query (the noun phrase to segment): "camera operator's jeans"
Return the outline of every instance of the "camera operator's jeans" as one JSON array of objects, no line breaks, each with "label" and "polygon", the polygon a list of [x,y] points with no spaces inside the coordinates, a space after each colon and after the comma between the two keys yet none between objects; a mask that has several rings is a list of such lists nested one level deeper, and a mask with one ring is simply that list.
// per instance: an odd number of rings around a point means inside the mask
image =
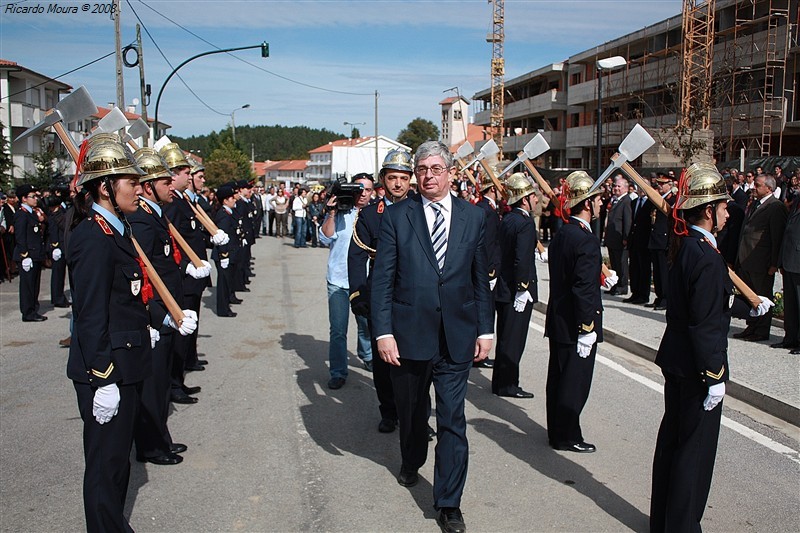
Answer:
[{"label": "camera operator's jeans", "polygon": [[307,219],[304,217],[300,217],[294,216],[294,247],[305,247],[306,243],[307,225],[306,227]]},{"label": "camera operator's jeans", "polygon": [[[348,368],[347,334],[350,311],[349,296],[349,290],[327,282],[330,330],[329,347],[330,378],[347,378]],[[371,351],[370,334],[367,321],[367,317],[355,316],[358,330],[357,355],[362,361],[371,361],[373,356]]]}]

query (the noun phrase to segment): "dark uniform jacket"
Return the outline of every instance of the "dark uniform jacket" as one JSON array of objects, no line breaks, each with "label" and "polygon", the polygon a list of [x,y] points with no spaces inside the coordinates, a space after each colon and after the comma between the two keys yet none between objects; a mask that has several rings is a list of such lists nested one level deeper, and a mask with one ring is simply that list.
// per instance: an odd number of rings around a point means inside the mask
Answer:
[{"label": "dark uniform jacket", "polygon": [[21,262],[24,258],[29,258],[35,261],[43,261],[45,246],[44,224],[39,221],[35,213],[29,213],[24,207],[18,207],[14,217],[14,234],[16,240],[12,260]]},{"label": "dark uniform jacket", "polygon": [[240,198],[236,203],[234,209],[239,215],[242,221],[242,229],[243,233],[242,237],[244,246],[252,245],[254,242],[256,230],[255,229],[255,218],[256,214],[254,202],[245,200]]},{"label": "dark uniform jacket", "polygon": [[218,228],[225,232],[229,237],[229,241],[223,245],[216,245],[212,251],[212,259],[217,261],[228,258],[231,263],[236,263],[239,259],[238,255],[241,248],[242,230],[242,220],[233,213],[228,213],[224,206],[217,211],[214,221]]},{"label": "dark uniform jacket", "polygon": [[[384,211],[390,204],[382,198],[364,207],[358,212],[354,230],[354,236],[350,243],[348,251],[347,267],[350,298],[351,302],[357,301],[368,303],[370,298],[371,276],[374,265],[375,252],[377,248],[381,218]],[[363,245],[374,251],[362,249],[356,242],[356,235]]]},{"label": "dark uniform jacket", "polygon": [[689,235],[683,238],[679,252],[669,271],[669,292],[667,296],[667,325],[655,361],[664,371],[684,378],[695,378],[704,382],[709,386],[729,380],[727,349],[727,339],[732,311],[736,317],[747,317],[748,305],[733,296],[733,287],[724,258],[700,232],[690,228]]},{"label": "dark uniform jacket", "polygon": [[146,286],[143,273],[137,260],[137,255],[130,240],[118,234],[100,214],[95,213],[93,217],[80,222],[71,234],[68,253],[68,264],[73,292],[73,331],[67,368],[67,376],[74,381],[91,384],[98,387],[114,383],[125,385],[140,382],[151,373],[152,357],[148,324],[160,327],[166,315],[161,307],[144,305],[142,292]]},{"label": "dark uniform jacket", "polygon": [[501,255],[499,235],[501,220],[497,210],[487,198],[482,198],[476,205],[484,209],[486,216],[486,225],[485,238],[487,254],[489,277],[490,281],[498,276],[501,263]]},{"label": "dark uniform jacket", "polygon": [[[648,248],[652,250],[667,250],[669,243],[668,235],[670,230],[668,217],[654,206],[651,215],[652,227],[648,244]],[[665,199],[670,206],[674,205],[676,199],[674,194],[669,193]]]},{"label": "dark uniform jacket", "polygon": [[789,272],[796,273],[800,273],[800,198],[795,198],[791,205],[778,262],[778,266]]},{"label": "dark uniform jacket", "polygon": [[535,253],[538,235],[534,220],[520,209],[514,209],[503,217],[499,230],[499,247],[501,251],[500,272],[499,278],[495,291],[495,301],[508,303],[514,301],[515,294],[520,291],[529,291],[534,301],[538,301],[537,280],[535,261]]},{"label": "dark uniform jacket", "polygon": [[550,282],[550,292],[545,325],[545,335],[557,342],[567,344],[577,344],[578,335],[596,332],[598,342],[602,342],[602,308],[600,288],[602,261],[599,239],[575,218],[571,218],[556,234],[548,247]]},{"label": "dark uniform jacket", "polygon": [[65,246],[64,239],[66,231],[66,210],[62,204],[58,204],[52,209],[48,215],[48,224],[46,254],[51,257],[54,250],[60,249],[63,257],[65,254]]},{"label": "dark uniform jacket", "polygon": [[[170,235],[166,221],[163,217],[163,213],[159,216],[146,201],[140,199],[140,207],[136,212],[127,216],[134,236],[151,262],[172,296],[180,303],[183,298],[183,277],[181,266],[183,253],[179,250],[176,256],[175,249],[177,244]],[[166,307],[161,296],[155,293],[154,300],[166,311]]]},{"label": "dark uniform jacket", "polygon": [[[181,235],[196,254],[203,260],[207,259],[205,238],[201,223],[197,218],[189,203],[188,196],[176,193],[173,202],[164,206],[164,213],[167,219],[171,221]],[[195,295],[202,294],[205,288],[210,286],[210,277],[196,279],[186,274],[186,268],[190,261],[184,254],[181,264],[181,270],[183,277],[183,287],[185,295]]]}]

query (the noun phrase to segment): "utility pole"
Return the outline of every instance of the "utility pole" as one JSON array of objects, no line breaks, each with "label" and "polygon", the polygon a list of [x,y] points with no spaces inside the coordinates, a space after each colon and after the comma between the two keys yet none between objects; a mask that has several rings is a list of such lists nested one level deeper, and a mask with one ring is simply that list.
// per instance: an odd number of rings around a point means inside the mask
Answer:
[{"label": "utility pole", "polygon": [[[136,29],[137,46],[139,71],[140,79],[140,88],[141,108],[140,112],[142,120],[147,124],[147,92],[145,80],[145,75],[140,25],[137,22]],[[149,137],[145,140],[149,141]]]},{"label": "utility pole", "polygon": [[125,107],[123,71],[123,65],[121,41],[120,28],[120,4],[119,0],[113,0],[114,12],[113,12],[115,31],[116,55],[116,76],[117,98],[117,107],[124,111]]},{"label": "utility pole", "polygon": [[375,176],[376,181],[380,173],[379,160],[378,134],[378,92],[376,89],[375,94]]}]

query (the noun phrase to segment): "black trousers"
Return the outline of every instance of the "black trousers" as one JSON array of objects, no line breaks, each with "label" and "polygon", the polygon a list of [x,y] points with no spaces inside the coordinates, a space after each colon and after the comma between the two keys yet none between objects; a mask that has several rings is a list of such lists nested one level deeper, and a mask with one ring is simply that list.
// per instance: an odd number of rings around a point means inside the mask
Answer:
[{"label": "black trousers", "polygon": [[270,210],[269,212],[268,210],[268,232],[269,236],[273,236],[274,234],[274,227],[276,216],[276,214],[274,210]]},{"label": "black trousers", "polygon": [[784,271],[783,279],[784,289],[784,317],[785,333],[783,341],[786,345],[793,346],[800,344],[800,336],[797,335],[800,328],[800,273]]},{"label": "black trousers", "polygon": [[437,441],[435,451],[435,462],[433,492],[435,508],[450,507],[459,507],[467,474],[468,458],[468,447],[464,406],[468,378],[472,362],[454,363],[445,348],[430,361],[415,361],[401,358],[401,366],[391,366],[390,375],[394,389],[399,421],[400,441],[403,468],[417,470],[426,462],[428,448],[428,422],[430,384],[434,385],[436,397]]},{"label": "black trousers", "polygon": [[635,299],[649,301],[650,296],[651,276],[651,260],[649,249],[632,248],[629,250],[630,266],[630,280],[631,296]]},{"label": "black trousers", "polygon": [[663,371],[665,379],[664,392],[665,411],[658,434],[654,458],[650,518],[650,533],[673,532],[702,532],[700,524],[707,501],[712,479],[721,419],[722,403],[709,412],[704,410],[703,403],[709,389],[700,379],[687,379]]},{"label": "black trousers", "polygon": [[19,302],[22,318],[32,318],[38,314],[40,308],[38,299],[40,290],[41,272],[42,265],[41,261],[33,261],[30,270],[26,272],[22,267],[21,262],[18,262],[19,284]]},{"label": "black trousers", "polygon": [[63,257],[57,261],[53,261],[51,269],[51,278],[50,282],[51,298],[51,303],[54,305],[67,305],[68,301],[65,294],[66,265],[66,261]]},{"label": "black trousers", "polygon": [[[181,389],[184,383],[185,369],[188,366],[192,366],[197,364],[197,337],[199,330],[199,325],[193,334],[186,336],[180,335],[180,333],[176,332],[173,344],[173,357],[171,379],[171,388],[174,390]],[[188,295],[184,294],[182,301],[182,309],[191,309],[198,313],[198,322],[201,300],[201,295]]]},{"label": "black trousers", "polygon": [[551,339],[549,340],[550,352],[546,389],[547,426],[549,443],[553,446],[578,443],[584,441],[580,424],[580,415],[586,403],[590,391],[597,348],[597,343],[593,346],[589,356],[582,359],[577,352],[577,344],[559,343]]},{"label": "black trousers", "polygon": [[494,365],[492,372],[492,393],[497,394],[511,394],[519,390],[519,369],[521,358],[525,348],[533,304],[528,302],[523,312],[515,312],[513,302],[498,302],[496,306],[497,316],[497,342]]},{"label": "black trousers", "polygon": [[155,457],[169,454],[172,443],[172,439],[167,424],[169,410],[170,390],[174,339],[178,333],[168,326],[160,328],[160,339],[153,350],[152,365],[152,374],[144,380],[142,386],[141,403],[134,430],[137,457]]},{"label": "black trousers", "polygon": [[[371,347],[373,356],[372,360],[373,368],[372,372],[374,385],[379,403],[379,411],[382,419],[398,420],[398,416],[393,387],[390,373],[391,365],[382,360],[378,355],[377,341],[371,335]],[[372,332],[372,322],[368,319],[368,327]]]},{"label": "black trousers", "polygon": [[662,305],[665,305],[668,291],[668,266],[666,250],[650,250],[653,270],[653,282],[656,299],[655,301]]},{"label": "black trousers", "polygon": [[227,268],[222,268],[220,264],[220,260],[215,260],[218,276],[217,275],[216,296],[216,311],[217,315],[226,314],[231,311],[230,305],[232,294],[232,271],[235,267],[235,263],[229,263]]},{"label": "black trousers", "polygon": [[627,249],[623,248],[607,248],[612,269],[617,273],[619,280],[616,286],[617,291],[627,291],[629,283],[629,253]]},{"label": "black trousers", "polygon": [[130,462],[129,458],[133,440],[133,432],[138,408],[140,403],[141,383],[119,386],[120,398],[119,411],[110,421],[101,425],[93,417],[93,403],[95,388],[88,384],[74,382],[80,414],[84,423],[83,434],[85,465],[83,492],[86,523],[88,533],[125,532],[133,531],[123,513],[127,494],[130,470]]},{"label": "black trousers", "polygon": [[[758,272],[743,270],[739,270],[739,274],[743,281],[759,295],[764,295],[772,299],[775,275],[770,275],[766,272]],[[769,336],[770,332],[773,312],[771,307],[767,313],[759,317],[751,317],[747,318],[747,329],[751,330],[751,334],[759,336]]]}]

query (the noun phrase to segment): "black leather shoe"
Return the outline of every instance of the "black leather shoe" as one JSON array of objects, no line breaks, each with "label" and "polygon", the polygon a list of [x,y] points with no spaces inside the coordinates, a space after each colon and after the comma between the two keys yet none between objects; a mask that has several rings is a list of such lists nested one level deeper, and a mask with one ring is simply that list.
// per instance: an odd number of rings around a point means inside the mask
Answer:
[{"label": "black leather shoe", "polygon": [[251,290],[250,289],[245,287],[246,288],[240,290],[243,292],[251,292]]},{"label": "black leather shoe", "polygon": [[208,361],[203,359],[198,359],[197,363],[200,365],[204,366],[208,365]]},{"label": "black leather shoe", "polygon": [[743,339],[752,335],[752,330],[748,328],[745,328],[744,330],[738,333],[734,334],[733,333],[733,338],[739,339]]},{"label": "black leather shoe", "polygon": [[482,360],[478,362],[473,362],[473,367],[476,368],[484,368],[489,369],[493,368],[493,361],[492,361],[487,358]]},{"label": "black leather shoe", "polygon": [[628,295],[628,290],[626,289],[620,289],[622,290],[617,290],[614,295],[617,296],[624,296]]},{"label": "black leather shoe", "polygon": [[437,516],[436,521],[443,533],[466,533],[466,526],[461,512],[459,508],[441,508]]},{"label": "black leather shoe", "polygon": [[384,418],[380,422],[378,426],[378,431],[382,433],[391,433],[395,431],[397,424],[396,420]]},{"label": "black leather shoe", "polygon": [[800,355],[800,349],[797,348],[792,350],[790,352],[791,355]]},{"label": "black leather shoe", "polygon": [[149,457],[141,458],[137,457],[138,462],[146,462],[158,465],[176,465],[182,462],[184,460],[181,456],[174,453],[169,453],[161,456]]},{"label": "black leather shoe", "polygon": [[436,430],[429,425],[428,426],[428,440],[429,442],[434,440],[434,439],[437,435]]},{"label": "black leather shoe", "polygon": [[56,308],[69,308],[70,306],[71,305],[65,302],[64,303],[60,303],[54,304],[52,305]]},{"label": "black leather shoe", "polygon": [[172,443],[170,449],[170,451],[174,454],[178,454],[186,452],[188,448],[185,444],[177,443]]},{"label": "black leather shoe", "polygon": [[782,341],[776,343],[770,344],[771,348],[786,349],[793,349],[798,348],[798,344],[793,344]]},{"label": "black leather shoe", "polygon": [[182,384],[181,388],[184,393],[188,395],[192,395],[201,392],[201,386],[194,386],[190,387]]},{"label": "black leather shoe", "polygon": [[336,377],[330,379],[327,384],[327,387],[332,390],[336,390],[342,388],[346,382],[345,378]]},{"label": "black leather shoe", "polygon": [[371,372],[373,371],[373,361],[371,360],[367,361],[363,361],[363,364],[366,371]]},{"label": "black leather shoe", "polygon": [[585,442],[584,442],[570,444],[566,443],[553,445],[553,449],[564,451],[570,451],[578,453],[592,453],[596,451],[596,446]]},{"label": "black leather shoe", "polygon": [[646,299],[635,299],[630,301],[631,304],[648,306],[647,305],[649,304],[649,301]]},{"label": "black leather shoe", "polygon": [[227,312],[219,313],[216,315],[219,317],[236,317],[237,315],[237,313],[236,312],[228,311]]},{"label": "black leather shoe", "polygon": [[173,391],[170,396],[170,401],[174,403],[185,404],[194,404],[198,402],[198,398],[193,397],[186,394],[182,392],[177,392]]},{"label": "black leather shoe", "polygon": [[413,487],[418,483],[419,479],[418,472],[415,470],[406,470],[405,468],[401,468],[400,472],[397,478],[398,483],[402,486],[407,487]]},{"label": "black leather shoe", "polygon": [[633,302],[637,299],[633,296],[630,296],[630,297],[623,299],[623,303],[635,303]]},{"label": "black leather shoe", "polygon": [[31,317],[23,317],[22,320],[24,322],[42,322],[47,320],[47,317],[42,315],[35,315]]},{"label": "black leather shoe", "polygon": [[205,367],[201,365],[197,364],[194,365],[185,367],[185,370],[190,372],[193,371],[204,371]]},{"label": "black leather shoe", "polygon": [[502,393],[496,394],[501,397],[504,397],[520,399],[530,399],[534,398],[534,394],[526,391],[520,388],[514,392]]},{"label": "black leather shoe", "polygon": [[760,342],[769,340],[769,335],[751,335],[742,338],[739,340],[743,340],[749,342]]},{"label": "black leather shoe", "polygon": [[235,298],[231,298],[230,300],[230,304],[239,304],[243,303],[243,299]]},{"label": "black leather shoe", "polygon": [[666,305],[658,304],[660,305],[654,306],[653,305],[653,309],[657,311],[664,311],[667,309]]}]

